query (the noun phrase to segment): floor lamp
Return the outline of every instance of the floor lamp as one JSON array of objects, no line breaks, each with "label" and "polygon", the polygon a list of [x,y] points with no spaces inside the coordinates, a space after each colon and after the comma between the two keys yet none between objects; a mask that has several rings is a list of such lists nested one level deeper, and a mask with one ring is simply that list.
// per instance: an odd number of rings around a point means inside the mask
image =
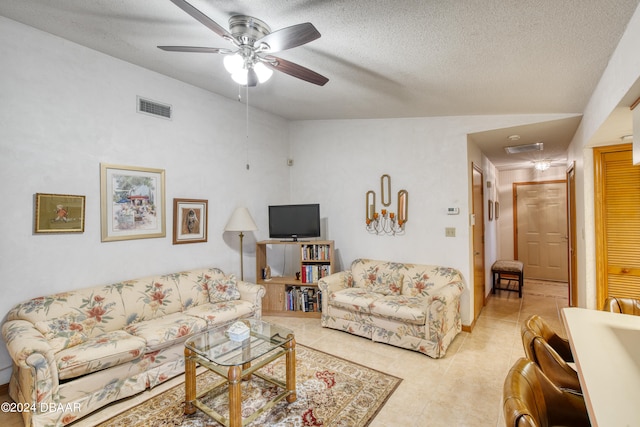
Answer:
[{"label": "floor lamp", "polygon": [[240,258],[241,280],[244,280],[243,275],[243,238],[244,236],[243,231],[254,231],[258,229],[247,208],[243,207],[235,209],[225,228],[225,231],[239,231],[240,243]]}]

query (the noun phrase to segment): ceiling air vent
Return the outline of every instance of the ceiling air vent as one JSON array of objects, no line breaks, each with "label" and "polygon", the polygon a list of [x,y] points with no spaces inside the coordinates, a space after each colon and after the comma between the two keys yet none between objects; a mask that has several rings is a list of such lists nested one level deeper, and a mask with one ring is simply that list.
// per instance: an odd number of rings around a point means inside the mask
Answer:
[{"label": "ceiling air vent", "polygon": [[523,145],[511,146],[504,147],[505,151],[509,154],[516,154],[534,151],[543,151],[543,142],[538,142],[536,143]]},{"label": "ceiling air vent", "polygon": [[138,112],[168,119],[171,119],[172,115],[172,109],[171,105],[163,104],[140,97],[138,97],[137,108]]}]

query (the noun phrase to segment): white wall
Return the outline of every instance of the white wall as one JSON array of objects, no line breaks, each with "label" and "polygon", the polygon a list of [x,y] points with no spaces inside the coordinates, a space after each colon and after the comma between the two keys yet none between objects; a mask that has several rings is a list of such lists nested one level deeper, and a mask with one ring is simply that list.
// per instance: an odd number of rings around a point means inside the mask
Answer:
[{"label": "white wall", "polygon": [[[0,17],[0,168],[0,199],[6,204],[0,227],[0,269],[2,280],[0,291],[0,316],[4,317],[14,303],[39,295],[194,267],[217,266],[230,273],[239,274],[239,239],[236,233],[224,233],[223,229],[234,208],[241,205],[248,206],[260,230],[245,237],[245,279],[255,279],[255,240],[267,237],[267,203],[287,200],[289,172],[285,162],[289,152],[287,121],[260,111],[251,111],[251,134],[260,133],[260,142],[249,142],[250,170],[246,171],[245,109],[243,105],[74,44]],[[163,238],[100,243],[100,162],[166,169],[167,236]],[[86,226],[83,234],[33,235],[34,193],[86,195]],[[209,200],[209,235],[207,243],[172,245],[173,198],[200,198]],[[171,104],[174,110],[173,121],[136,113],[136,95]],[[10,361],[3,342],[0,346],[0,385],[9,382]]]}]

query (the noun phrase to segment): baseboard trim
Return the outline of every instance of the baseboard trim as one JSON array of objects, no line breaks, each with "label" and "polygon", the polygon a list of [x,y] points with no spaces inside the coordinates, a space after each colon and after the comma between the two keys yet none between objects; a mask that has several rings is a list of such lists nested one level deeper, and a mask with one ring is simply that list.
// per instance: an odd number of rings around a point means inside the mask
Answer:
[{"label": "baseboard trim", "polygon": [[475,318],[472,323],[469,325],[462,325],[462,330],[463,332],[467,332],[471,333],[475,325],[476,321]]}]

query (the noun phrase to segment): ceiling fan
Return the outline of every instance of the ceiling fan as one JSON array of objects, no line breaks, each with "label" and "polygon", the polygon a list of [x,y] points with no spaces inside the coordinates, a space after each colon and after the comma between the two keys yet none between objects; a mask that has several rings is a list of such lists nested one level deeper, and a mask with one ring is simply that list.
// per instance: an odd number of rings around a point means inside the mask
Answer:
[{"label": "ceiling fan", "polygon": [[232,16],[229,20],[229,32],[185,0],[170,0],[176,5],[215,33],[234,45],[233,49],[206,47],[182,46],[158,46],[161,50],[181,52],[218,53],[225,55],[224,62],[225,68],[231,73],[233,80],[242,85],[252,87],[267,80],[275,70],[320,86],[326,84],[329,79],[307,68],[289,61],[271,55],[271,53],[278,52],[299,46],[310,42],[322,36],[311,23],[299,24],[272,32],[269,26],[261,20],[249,16],[239,15]]}]

